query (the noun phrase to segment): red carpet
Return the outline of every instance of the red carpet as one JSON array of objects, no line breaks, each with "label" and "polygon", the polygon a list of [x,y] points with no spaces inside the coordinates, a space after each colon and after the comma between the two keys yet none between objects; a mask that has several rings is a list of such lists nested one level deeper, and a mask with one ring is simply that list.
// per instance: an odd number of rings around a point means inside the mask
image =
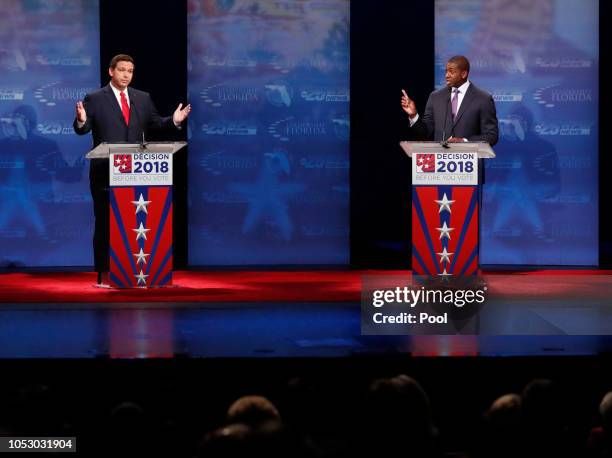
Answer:
[{"label": "red carpet", "polygon": [[362,274],[377,275],[406,274],[406,271],[362,271],[268,272],[263,271],[201,272],[176,271],[174,275],[174,288],[131,289],[115,290],[92,287],[96,280],[96,274],[91,272],[49,273],[18,273],[0,274],[0,302],[22,303],[87,302],[248,302],[271,301],[360,301],[360,282]]},{"label": "red carpet", "polygon": [[[410,271],[302,271],[298,272],[260,271],[205,272],[177,271],[174,275],[175,288],[135,289],[121,290],[94,288],[96,273],[86,272],[23,273],[10,273],[0,274],[0,303],[71,303],[132,302],[323,302],[347,301],[360,302],[361,275],[410,275]],[[512,297],[556,296],[565,297],[584,293],[585,281],[594,286],[605,286],[603,292],[610,283],[610,271],[552,271],[519,272],[518,273],[500,272],[488,275],[490,290]]]}]

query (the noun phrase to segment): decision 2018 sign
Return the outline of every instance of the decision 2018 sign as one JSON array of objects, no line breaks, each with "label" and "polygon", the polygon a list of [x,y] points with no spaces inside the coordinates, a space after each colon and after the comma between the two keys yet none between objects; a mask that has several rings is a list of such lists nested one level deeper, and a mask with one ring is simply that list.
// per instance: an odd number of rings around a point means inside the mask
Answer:
[{"label": "decision 2018 sign", "polygon": [[132,154],[116,153],[111,152],[109,161],[110,173],[110,186],[136,186],[140,185],[149,186],[155,185],[166,186],[172,185],[172,162],[170,153],[136,153]]},{"label": "decision 2018 sign", "polygon": [[412,178],[413,185],[478,185],[478,159],[476,153],[421,153],[415,152],[415,167],[413,167]]}]

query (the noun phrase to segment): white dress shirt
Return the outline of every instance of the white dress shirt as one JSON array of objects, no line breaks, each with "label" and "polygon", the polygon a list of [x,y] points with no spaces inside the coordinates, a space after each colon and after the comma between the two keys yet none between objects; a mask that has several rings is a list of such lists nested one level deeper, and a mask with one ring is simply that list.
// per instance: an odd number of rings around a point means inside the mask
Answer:
[{"label": "white dress shirt", "polygon": [[[118,102],[119,106],[122,112],[121,96],[120,95],[121,91],[118,89],[114,87],[112,83],[110,83],[110,86]],[[127,103],[129,108],[131,106],[128,92],[128,88],[126,87],[127,88],[123,91],[126,97]]]},{"label": "white dress shirt", "polygon": [[[457,113],[459,112],[461,104],[470,84],[469,80],[462,85],[458,88],[458,96]],[[451,93],[451,99],[453,94],[452,90]]]},{"label": "white dress shirt", "polygon": [[[114,87],[112,83],[110,83],[110,86],[117,99],[118,102],[121,110],[122,111],[121,99],[120,90]],[[128,92],[128,88],[126,87],[127,88],[123,91],[125,94],[128,106],[129,107],[131,107],[130,100]],[[179,122],[178,124],[173,120],[174,125],[180,130],[181,126]]]}]

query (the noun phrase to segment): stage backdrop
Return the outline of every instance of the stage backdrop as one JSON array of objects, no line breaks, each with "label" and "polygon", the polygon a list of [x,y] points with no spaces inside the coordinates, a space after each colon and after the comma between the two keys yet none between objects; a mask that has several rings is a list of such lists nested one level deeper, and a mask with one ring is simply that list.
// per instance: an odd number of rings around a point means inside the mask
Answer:
[{"label": "stage backdrop", "polygon": [[492,93],[496,102],[500,124],[500,142],[494,147],[498,158],[487,162],[481,233],[481,264],[595,265],[598,261],[598,0],[535,0],[510,2],[498,0],[436,0],[436,86],[443,86],[445,61],[454,54],[465,54],[472,61],[470,79],[477,85]]},{"label": "stage backdrop", "polygon": [[212,0],[194,0],[188,2],[188,73],[189,99],[193,107],[189,120],[189,259],[191,265],[294,264],[347,264],[349,260],[349,0],[327,0],[284,2],[269,0],[230,1]]},{"label": "stage backdrop", "polygon": [[98,2],[89,0],[2,0],[0,25],[0,266],[50,266],[91,265],[93,259],[91,245],[93,214],[88,188],[87,167],[84,155],[90,148],[92,138],[75,136],[72,127],[76,101],[83,98],[86,93],[99,86],[99,23]]}]

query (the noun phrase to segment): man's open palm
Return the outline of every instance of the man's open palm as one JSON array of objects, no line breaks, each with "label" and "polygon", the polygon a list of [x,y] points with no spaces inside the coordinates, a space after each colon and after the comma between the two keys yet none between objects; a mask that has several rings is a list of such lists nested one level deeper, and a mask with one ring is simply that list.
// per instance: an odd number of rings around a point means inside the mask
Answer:
[{"label": "man's open palm", "polygon": [[183,109],[181,104],[183,103],[179,104],[173,115],[173,120],[175,124],[179,124],[183,122],[188,116],[191,110],[191,108],[190,104],[186,105]]}]

